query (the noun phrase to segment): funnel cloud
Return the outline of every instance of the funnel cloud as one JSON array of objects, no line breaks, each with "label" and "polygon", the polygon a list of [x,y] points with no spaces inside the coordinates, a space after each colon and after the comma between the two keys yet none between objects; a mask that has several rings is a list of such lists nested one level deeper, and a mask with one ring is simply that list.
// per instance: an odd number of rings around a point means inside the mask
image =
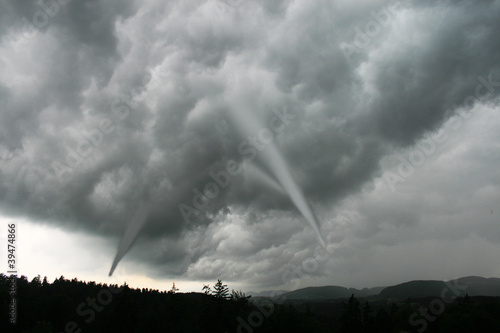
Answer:
[{"label": "funnel cloud", "polygon": [[108,276],[112,276],[113,273],[117,266],[120,261],[130,249],[137,238],[140,231],[146,222],[149,211],[150,205],[143,203],[135,214],[132,219],[128,225],[124,234],[121,239],[114,259]]},{"label": "funnel cloud", "polygon": [[[500,198],[499,158],[500,126],[500,1],[446,1],[248,0],[229,6],[223,0],[123,1],[81,0],[50,7],[49,2],[0,0],[0,215],[27,220],[47,228],[86,234],[104,239],[98,250],[104,275],[129,271],[155,279],[202,281],[237,281],[260,288],[287,289],[282,278],[296,274],[310,285],[343,285],[362,288],[416,279],[448,279],[471,275],[498,276],[499,231],[497,209]],[[323,253],[324,247],[336,253],[314,267],[307,259]],[[212,175],[225,175],[230,164],[241,168],[218,181]],[[188,222],[179,207],[190,207]],[[73,252],[61,250],[60,257]]]}]

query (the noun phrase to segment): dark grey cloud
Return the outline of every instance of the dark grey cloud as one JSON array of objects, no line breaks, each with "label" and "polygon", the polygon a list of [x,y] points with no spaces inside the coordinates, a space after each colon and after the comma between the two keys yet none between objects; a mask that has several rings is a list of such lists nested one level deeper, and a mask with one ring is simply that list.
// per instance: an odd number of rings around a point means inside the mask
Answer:
[{"label": "dark grey cloud", "polygon": [[[382,160],[399,153],[442,128],[462,107],[469,108],[480,84],[480,97],[476,103],[497,103],[500,85],[499,1],[474,2],[454,1],[361,1],[355,4],[348,1],[246,1],[232,6],[222,1],[190,1],[140,3],[131,1],[117,5],[96,1],[58,2],[51,17],[37,2],[1,2],[0,45],[2,73],[0,77],[0,205],[5,212],[104,235],[116,242],[143,201],[152,206],[131,259],[151,263],[151,275],[176,274],[195,279],[226,275],[228,279],[246,279],[256,284],[280,284],[282,269],[264,278],[261,273],[307,257],[314,249],[309,249],[297,257],[292,253],[314,242],[314,236],[263,162],[264,155],[248,143],[249,139],[231,115],[246,109],[268,127],[279,112],[291,115],[283,130],[272,132],[272,138],[323,224],[325,236],[334,244],[350,234],[334,216],[344,209],[351,211],[352,233],[361,239],[380,236],[387,226],[413,228],[427,219],[413,196],[401,201],[396,210],[388,198],[353,204],[348,200],[378,188],[376,184],[385,171]],[[239,162],[245,171],[229,178],[228,186],[217,186],[218,192],[202,210],[195,207],[196,196],[233,162]],[[189,222],[179,205],[191,207]],[[41,26],[38,30],[26,24],[25,18]],[[317,275],[327,274],[327,265],[317,270]],[[488,144],[486,150],[498,155],[496,148]],[[492,193],[498,193],[498,183],[494,180]],[[46,12],[47,24],[41,24],[41,15]],[[481,166],[499,160],[487,158]],[[445,202],[449,210],[457,203]]]}]

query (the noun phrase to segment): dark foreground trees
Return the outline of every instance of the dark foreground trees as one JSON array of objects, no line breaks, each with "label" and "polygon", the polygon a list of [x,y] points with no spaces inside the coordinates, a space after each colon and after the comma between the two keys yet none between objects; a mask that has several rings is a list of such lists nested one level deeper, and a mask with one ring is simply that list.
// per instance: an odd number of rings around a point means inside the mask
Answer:
[{"label": "dark foreground trees", "polygon": [[[273,332],[389,333],[413,332],[440,333],[497,332],[500,325],[500,298],[488,297],[475,297],[457,298],[455,302],[448,304],[441,314],[433,316],[423,325],[421,308],[433,303],[431,298],[406,300],[396,303],[385,300],[358,300],[353,296],[345,300],[307,301],[263,298],[251,299],[242,292],[234,291],[229,295],[227,286],[219,280],[213,291],[208,287],[203,290],[208,293],[178,293],[175,287],[168,291],[129,288],[126,284],[122,286],[79,281],[75,279],[69,280],[62,277],[51,283],[38,277],[29,282],[26,277],[12,278],[0,274],[0,332],[40,333],[61,332],[83,333],[120,332],[237,332],[242,333]],[[17,325],[9,324],[8,310],[11,297],[9,292],[13,279],[16,286],[17,314]]]},{"label": "dark foreground trees", "polygon": [[378,304],[377,310],[373,310],[369,303],[362,304],[352,295],[347,301],[342,303],[342,313],[339,319],[339,328],[337,332],[344,333],[433,333],[481,333],[500,332],[500,298],[479,296],[472,298],[468,296],[457,298],[455,302],[447,305],[442,312],[430,311],[426,306],[437,299],[431,297],[420,299],[415,299],[397,303],[382,301],[383,305]]},{"label": "dark foreground trees", "polygon": [[201,293],[183,293],[145,289],[133,289],[126,286],[109,285],[92,282],[84,282],[74,279],[70,281],[62,277],[51,283],[35,278],[30,282],[24,276],[16,279],[17,325],[10,325],[8,318],[8,308],[11,297],[8,293],[10,282],[9,277],[0,273],[0,332],[38,333],[63,332],[79,333],[84,332],[98,333],[103,332],[191,332],[195,333],[206,332],[239,332],[243,333],[256,332],[328,332],[324,329],[316,330],[316,325],[322,325],[303,314],[294,312],[287,307],[264,300],[254,303],[249,302],[249,298],[241,292],[234,292],[230,296],[226,285],[221,282],[215,285],[214,295]]}]

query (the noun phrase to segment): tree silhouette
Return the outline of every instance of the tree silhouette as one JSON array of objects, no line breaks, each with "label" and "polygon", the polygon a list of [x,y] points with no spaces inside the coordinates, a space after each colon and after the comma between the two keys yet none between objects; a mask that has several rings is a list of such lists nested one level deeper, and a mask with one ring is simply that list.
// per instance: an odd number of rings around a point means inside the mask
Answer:
[{"label": "tree silhouette", "polygon": [[368,302],[365,302],[365,305],[363,309],[362,316],[362,321],[363,331],[366,332],[373,332],[374,320],[373,316],[371,313],[372,309]]},{"label": "tree silhouette", "polygon": [[173,282],[173,286],[172,287],[168,292],[170,294],[174,294],[180,289],[176,288],[175,283],[176,282]]},{"label": "tree silhouette", "polygon": [[227,286],[228,285],[223,284],[221,280],[219,278],[214,286],[214,291],[212,292],[215,297],[219,299],[228,299],[230,298],[229,294],[229,290]]},{"label": "tree silhouette", "polygon": [[361,332],[362,322],[362,314],[360,308],[360,303],[354,296],[354,294],[352,294],[347,303],[343,302],[343,310],[342,314],[340,318],[340,322],[342,330],[342,332],[347,332],[354,333]]},{"label": "tree silhouette", "polygon": [[210,287],[208,286],[210,285],[203,285],[202,291],[207,295],[211,295],[212,293],[212,291]]},{"label": "tree silhouette", "polygon": [[245,302],[252,296],[246,296],[246,294],[240,290],[241,291],[235,291],[233,288],[230,298],[234,301]]}]

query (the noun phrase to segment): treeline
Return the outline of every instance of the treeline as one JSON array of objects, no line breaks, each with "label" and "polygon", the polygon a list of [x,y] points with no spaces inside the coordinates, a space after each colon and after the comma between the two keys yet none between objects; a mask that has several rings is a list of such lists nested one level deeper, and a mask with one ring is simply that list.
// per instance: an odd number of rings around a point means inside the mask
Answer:
[{"label": "treeline", "polygon": [[[351,296],[348,300],[316,301],[293,301],[282,298],[258,298],[252,301],[241,290],[229,292],[229,288],[219,280],[212,286],[203,286],[201,293],[178,293],[175,284],[170,291],[131,288],[126,284],[120,286],[66,279],[61,276],[52,283],[38,277],[30,281],[25,277],[7,276],[0,273],[0,332],[40,333],[123,332],[237,332],[242,333],[267,332],[392,333],[413,332],[442,333],[497,332],[500,327],[500,298],[490,297],[467,297],[458,298],[444,308],[437,308],[433,298],[415,299],[397,303],[385,301],[366,302]],[[9,323],[9,307],[11,303],[11,291],[14,285],[17,308],[16,324]]]},{"label": "treeline", "polygon": [[227,287],[220,280],[215,284],[213,292],[207,285],[203,293],[176,293],[175,286],[169,291],[161,291],[144,288],[140,289],[130,288],[127,284],[120,286],[66,279],[62,276],[51,283],[44,279],[37,277],[30,281],[24,276],[14,277],[16,286],[17,314],[16,324],[10,324],[8,312],[11,297],[9,293],[12,283],[12,278],[0,273],[0,332],[39,333],[50,333],[69,332],[73,333],[88,332],[97,333],[128,332],[215,332],[219,333],[230,332],[328,332],[326,326],[321,324],[314,316],[298,312],[286,305],[275,304],[267,300],[259,302],[249,302],[249,298],[241,292],[228,293]]}]

